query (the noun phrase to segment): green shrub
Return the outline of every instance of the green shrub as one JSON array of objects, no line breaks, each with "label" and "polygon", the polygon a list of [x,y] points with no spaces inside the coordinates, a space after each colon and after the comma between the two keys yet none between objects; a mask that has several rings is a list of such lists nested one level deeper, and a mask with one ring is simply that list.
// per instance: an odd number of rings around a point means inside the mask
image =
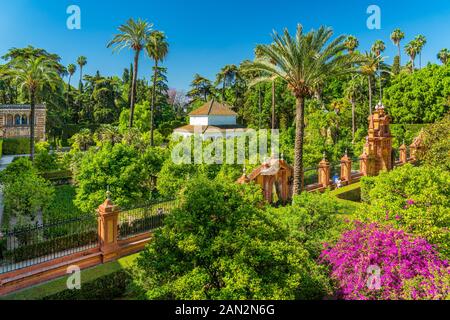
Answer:
[{"label": "green shrub", "polygon": [[[94,243],[98,240],[98,235],[97,231],[93,230],[87,232],[68,235],[45,241],[33,244],[21,246],[10,251],[3,249],[3,253],[0,252],[1,257],[3,254],[3,259],[12,263],[16,263],[39,257],[57,253],[65,250],[82,247]],[[23,243],[27,240],[23,238],[31,234],[25,231],[25,232],[18,234],[22,235],[18,240]],[[52,231],[62,234],[67,233],[67,230],[61,229]],[[56,237],[56,234],[51,235]]]},{"label": "green shrub", "polygon": [[0,160],[3,154],[3,139],[0,139]]},{"label": "green shrub", "polygon": [[45,180],[49,181],[54,185],[64,185],[69,184],[72,179],[72,172],[69,170],[58,170],[54,171],[51,171],[43,172],[40,174]]},{"label": "green shrub", "polygon": [[63,291],[43,298],[43,300],[112,300],[116,298],[120,298],[124,296],[131,281],[129,274],[124,270],[120,270],[113,273],[95,279],[86,283],[82,283],[80,290],[70,290],[68,289]]},{"label": "green shrub", "polygon": [[425,166],[421,167],[414,167],[408,164],[389,172],[383,172],[379,176],[362,180],[362,192],[367,202],[356,214],[356,218],[362,220],[376,221],[385,224],[391,224],[397,228],[424,238],[429,242],[437,246],[438,250],[443,254],[450,257],[450,178],[450,173],[445,170]]},{"label": "green shrub", "polygon": [[3,155],[14,155],[25,154],[29,154],[30,150],[30,139],[28,138],[7,138],[3,140]]}]

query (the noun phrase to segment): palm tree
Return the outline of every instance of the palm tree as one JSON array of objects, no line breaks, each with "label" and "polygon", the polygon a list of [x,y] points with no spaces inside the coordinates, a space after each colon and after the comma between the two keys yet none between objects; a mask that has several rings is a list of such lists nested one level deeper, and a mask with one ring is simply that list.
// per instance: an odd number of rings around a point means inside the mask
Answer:
[{"label": "palm tree", "polygon": [[83,150],[83,151],[87,151],[88,147],[88,145],[93,144],[93,138],[90,130],[86,128],[82,129],[71,138],[71,142],[77,144],[79,148]]},{"label": "palm tree", "polygon": [[365,52],[362,62],[360,66],[360,73],[367,77],[368,81],[369,99],[369,110],[372,115],[372,96],[373,92],[372,85],[372,78],[375,78],[376,73],[384,59],[381,55],[377,55],[373,52]]},{"label": "palm tree", "polygon": [[355,139],[356,125],[356,103],[362,96],[362,87],[363,85],[361,80],[360,77],[354,77],[353,79],[348,82],[346,88],[345,86],[344,94],[347,99],[348,99],[352,106],[352,142],[353,144]]},{"label": "palm tree", "polygon": [[405,38],[405,34],[400,29],[396,29],[391,33],[390,37],[394,45],[397,46],[398,50],[399,63],[401,67],[401,41]]},{"label": "palm tree", "polygon": [[150,138],[150,143],[152,147],[154,144],[154,112],[155,104],[156,90],[158,70],[158,63],[164,61],[168,53],[169,49],[169,45],[167,41],[164,33],[159,31],[153,31],[150,35],[147,43],[145,48],[148,55],[154,62],[153,88],[152,92],[151,103],[151,108],[150,131],[151,131]]},{"label": "palm tree", "polygon": [[96,134],[96,138],[99,142],[104,143],[109,143],[113,146],[116,144],[121,142],[123,138],[119,131],[118,127],[108,124],[104,124],[106,125],[102,125]]},{"label": "palm tree", "polygon": [[384,52],[386,48],[385,43],[381,40],[377,40],[372,46],[371,51],[377,55],[378,56],[379,56]]},{"label": "palm tree", "polygon": [[81,92],[83,89],[82,79],[83,77],[83,69],[84,67],[87,63],[87,58],[84,56],[79,56],[77,60],[77,64],[79,65],[80,71],[79,89]]},{"label": "palm tree", "polygon": [[[371,49],[371,51],[377,55],[379,58],[383,52],[384,52],[386,48],[385,43],[381,40],[376,40]],[[380,102],[382,98],[382,86],[381,71],[379,67],[381,66],[377,65],[377,72],[379,72],[379,77],[380,87],[379,85],[380,91]]]},{"label": "palm tree", "polygon": [[415,59],[417,55],[418,51],[418,45],[417,41],[413,40],[412,39],[405,47],[405,51],[408,55],[410,57],[411,67],[412,72],[414,72],[415,68]]},{"label": "palm tree", "polygon": [[323,83],[328,77],[346,74],[352,72],[352,64],[358,62],[354,55],[343,54],[346,49],[344,44],[345,36],[341,36],[331,41],[333,34],[332,28],[320,27],[317,31],[313,30],[305,34],[301,25],[299,23],[295,37],[290,35],[286,28],[283,35],[273,34],[273,44],[261,46],[262,56],[253,62],[245,64],[247,69],[267,73],[268,77],[263,77],[257,81],[264,81],[274,76],[284,79],[296,99],[296,121],[294,175],[293,194],[301,194],[304,185],[303,168],[303,152],[305,99],[312,96],[318,83]]},{"label": "palm tree", "polygon": [[34,157],[35,143],[35,107],[38,98],[46,88],[55,89],[62,84],[62,80],[60,76],[58,66],[55,61],[44,56],[37,57],[31,56],[26,58],[20,57],[12,60],[7,67],[2,70],[2,73],[5,78],[9,78],[17,84],[23,92],[27,94],[27,98],[29,99],[31,112],[30,113],[30,157],[33,162]]},{"label": "palm tree", "polygon": [[359,41],[358,40],[355,36],[349,35],[351,36],[348,36],[344,43],[344,44],[346,48],[350,54],[353,54],[356,49],[359,45]]},{"label": "palm tree", "polygon": [[69,64],[67,68],[68,74],[69,72],[68,87],[68,91],[70,91],[70,88],[71,84],[70,86],[72,76],[73,76],[76,71],[76,66],[73,64]]},{"label": "palm tree", "polygon": [[427,42],[426,37],[422,35],[417,35],[415,39],[417,47],[417,52],[419,55],[419,67],[421,70],[422,66],[422,51]]},{"label": "palm tree", "polygon": [[440,50],[437,56],[437,57],[445,66],[449,61],[450,55],[450,51],[446,48],[445,48],[441,50]]},{"label": "palm tree", "polygon": [[134,53],[133,75],[132,82],[130,104],[130,113],[129,128],[133,127],[134,110],[138,72],[139,57],[141,52],[145,47],[150,35],[153,25],[143,20],[139,19],[136,21],[131,18],[124,25],[118,26],[119,33],[114,36],[113,40],[110,41],[107,46],[108,48],[113,47],[113,51],[119,51],[125,48],[133,49]]}]

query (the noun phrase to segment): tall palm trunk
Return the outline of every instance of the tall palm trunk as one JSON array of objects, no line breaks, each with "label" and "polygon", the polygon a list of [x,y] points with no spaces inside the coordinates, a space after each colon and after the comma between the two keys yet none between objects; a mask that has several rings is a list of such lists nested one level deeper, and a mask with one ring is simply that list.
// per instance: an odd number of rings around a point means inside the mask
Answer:
[{"label": "tall palm trunk", "polygon": [[371,78],[372,77],[368,76],[368,80],[369,96],[369,107],[370,115],[372,115],[372,91]]},{"label": "tall palm trunk", "polygon": [[258,117],[259,120],[258,129],[261,129],[261,116],[262,110],[261,93],[261,89],[259,85],[258,88],[258,110],[259,108]]},{"label": "tall palm trunk", "polygon": [[398,49],[399,63],[400,68],[401,66],[401,50],[400,41],[397,45]]},{"label": "tall palm trunk", "polygon": [[34,90],[29,90],[30,98],[30,105],[31,109],[30,116],[30,158],[32,162],[34,160],[35,146],[34,141],[35,143],[35,94]]},{"label": "tall palm trunk", "polygon": [[356,126],[355,111],[356,107],[356,103],[354,98],[351,99],[352,111],[352,143],[354,143],[355,139]]},{"label": "tall palm trunk", "polygon": [[222,88],[222,97],[224,103],[225,101],[225,94],[226,86],[225,79],[224,77]]},{"label": "tall palm trunk", "polygon": [[134,115],[134,111],[136,95],[136,89],[137,81],[138,69],[139,57],[140,51],[135,49],[134,66],[133,77],[131,90],[130,107],[130,112],[129,127],[132,128],[133,126]]},{"label": "tall palm trunk", "polygon": [[272,130],[276,129],[275,128],[275,78],[272,82]]},{"label": "tall palm trunk", "polygon": [[152,95],[151,110],[150,129],[151,132],[150,137],[150,145],[153,146],[154,146],[154,113],[156,94],[156,88],[157,76],[157,72],[158,64],[156,60],[155,59],[154,71],[153,82]]},{"label": "tall palm trunk", "polygon": [[303,161],[303,153],[304,131],[304,96],[297,96],[296,119],[295,147],[294,172],[293,190],[293,194],[296,195],[300,194],[303,190],[304,186]]}]

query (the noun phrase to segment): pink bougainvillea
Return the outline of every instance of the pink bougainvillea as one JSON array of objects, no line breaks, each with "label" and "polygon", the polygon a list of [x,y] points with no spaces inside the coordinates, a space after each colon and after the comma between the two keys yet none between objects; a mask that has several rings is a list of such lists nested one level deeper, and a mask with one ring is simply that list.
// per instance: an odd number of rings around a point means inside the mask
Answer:
[{"label": "pink bougainvillea", "polygon": [[332,277],[337,280],[339,288],[338,296],[343,299],[353,300],[392,299],[444,299],[450,297],[450,270],[448,262],[440,259],[433,246],[423,239],[411,236],[400,230],[377,224],[364,224],[356,221],[354,229],[345,233],[336,245],[330,248],[326,244],[321,256],[322,262],[327,263],[331,266]]}]

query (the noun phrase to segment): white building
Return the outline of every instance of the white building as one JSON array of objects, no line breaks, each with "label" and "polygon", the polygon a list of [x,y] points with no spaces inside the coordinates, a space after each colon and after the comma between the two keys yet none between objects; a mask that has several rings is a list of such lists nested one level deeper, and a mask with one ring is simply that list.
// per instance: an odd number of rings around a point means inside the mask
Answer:
[{"label": "white building", "polygon": [[174,134],[180,135],[186,137],[191,136],[197,133],[203,136],[203,139],[213,139],[221,137],[226,138],[236,137],[240,136],[246,132],[246,128],[237,124],[237,114],[228,106],[212,100],[189,114],[190,121],[188,125],[175,129]]}]

